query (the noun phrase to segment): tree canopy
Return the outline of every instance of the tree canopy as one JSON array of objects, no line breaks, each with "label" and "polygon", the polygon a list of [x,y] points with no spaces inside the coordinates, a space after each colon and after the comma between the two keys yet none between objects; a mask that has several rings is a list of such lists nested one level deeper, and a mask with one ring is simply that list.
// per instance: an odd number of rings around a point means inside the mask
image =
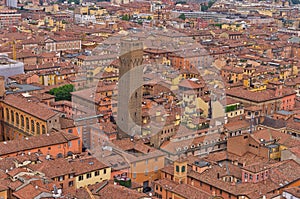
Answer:
[{"label": "tree canopy", "polygon": [[181,13],[183,14],[180,14],[178,18],[179,18],[183,20],[187,19],[186,18],[185,14]]},{"label": "tree canopy", "polygon": [[74,86],[71,84],[67,84],[65,85],[60,87],[54,88],[49,91],[49,94],[54,95],[56,101],[65,100],[71,101],[71,92],[75,91],[74,90]]},{"label": "tree canopy", "polygon": [[129,21],[130,20],[130,16],[126,14],[122,16],[122,20]]}]

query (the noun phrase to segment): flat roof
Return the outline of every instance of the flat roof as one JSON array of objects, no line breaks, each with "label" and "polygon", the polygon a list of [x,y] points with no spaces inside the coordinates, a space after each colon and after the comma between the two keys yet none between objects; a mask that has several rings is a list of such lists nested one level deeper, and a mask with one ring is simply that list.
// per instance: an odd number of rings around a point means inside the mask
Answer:
[{"label": "flat roof", "polygon": [[[40,87],[28,84],[22,84],[12,83],[14,84],[5,85],[6,89],[6,94],[22,93],[27,92],[39,90],[43,89]],[[10,88],[12,89],[9,89]]]}]

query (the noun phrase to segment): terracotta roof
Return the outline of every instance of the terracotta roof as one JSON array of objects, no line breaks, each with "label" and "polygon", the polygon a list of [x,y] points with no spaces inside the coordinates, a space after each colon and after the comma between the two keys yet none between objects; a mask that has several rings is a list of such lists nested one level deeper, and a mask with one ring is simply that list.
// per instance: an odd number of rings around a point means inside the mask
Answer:
[{"label": "terracotta roof", "polygon": [[78,137],[71,134],[68,134],[60,131],[58,132],[54,132],[49,134],[45,134],[36,136],[32,136],[25,139],[17,139],[9,141],[4,142],[0,142],[0,156],[2,155],[6,155],[23,151],[40,148],[42,147],[54,145],[63,143],[67,143],[67,142],[72,140],[79,139]]},{"label": "terracotta roof", "polygon": [[11,94],[12,95],[7,95],[3,101],[4,103],[9,105],[26,113],[45,121],[49,119],[58,114],[58,113],[52,110],[51,109],[34,102],[29,101],[24,97],[19,95],[15,95]]},{"label": "terracotta roof", "polygon": [[275,90],[267,89],[262,91],[258,91],[254,92],[243,88],[237,87],[239,88],[235,88],[227,89],[226,92],[227,96],[243,99],[247,100],[248,101],[258,102],[263,102],[276,99],[279,99],[285,96],[296,94],[294,90],[293,89],[285,88],[282,89],[283,93],[283,95],[281,96],[276,96],[275,94]]},{"label": "terracotta roof", "polygon": [[192,89],[194,89],[203,88],[204,86],[204,84],[200,83],[198,83],[194,81],[187,79],[185,79],[181,81],[178,86],[181,87]]},{"label": "terracotta roof", "polygon": [[[141,193],[135,190],[122,186],[118,185],[114,185],[112,181],[103,181],[105,182],[97,183],[98,184],[88,186],[88,187],[94,196],[95,198],[112,199],[122,198],[123,199],[139,199],[147,197],[147,195],[143,193]],[[85,189],[82,188],[78,190],[76,194],[77,198],[90,198],[90,196]]]},{"label": "terracotta roof", "polygon": [[109,167],[98,160],[94,157],[88,157],[86,158],[76,159],[72,161],[69,162],[71,166],[74,170],[76,175],[80,175],[86,173],[98,170],[106,168],[108,168]]},{"label": "terracotta roof", "polygon": [[172,192],[186,199],[206,199],[211,197],[211,195],[210,194],[195,187],[191,185],[187,184],[180,184],[174,181],[164,178],[165,179],[158,180],[153,183],[160,185],[165,189],[170,192]]},{"label": "terracotta roof", "polygon": [[250,127],[250,123],[247,121],[243,120],[240,120],[236,121],[228,122],[228,123],[224,125],[224,129],[225,128],[229,131],[233,131],[241,129],[248,129],[246,128]]},{"label": "terracotta roof", "polygon": [[52,195],[52,192],[50,191],[39,187],[37,188],[31,184],[29,184],[19,190],[13,192],[13,195],[18,198],[21,199],[25,199],[34,198],[43,193],[44,192],[48,193]]},{"label": "terracotta roof", "polygon": [[295,197],[298,198],[300,198],[300,187],[293,187],[285,189],[282,191],[289,193]]}]

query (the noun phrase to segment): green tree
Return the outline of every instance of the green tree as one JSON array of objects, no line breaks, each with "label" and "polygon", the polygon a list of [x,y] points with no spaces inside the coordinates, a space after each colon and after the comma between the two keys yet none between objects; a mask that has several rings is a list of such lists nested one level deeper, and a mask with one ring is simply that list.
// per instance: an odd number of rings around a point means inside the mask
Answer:
[{"label": "green tree", "polygon": [[71,84],[68,84],[64,85],[60,87],[54,88],[49,91],[49,95],[50,94],[55,96],[55,101],[66,100],[71,101],[71,92],[75,91],[74,90],[74,86]]},{"label": "green tree", "polygon": [[180,14],[178,18],[179,18],[183,20],[187,19],[186,18],[185,14],[181,13],[183,14]]},{"label": "green tree", "polygon": [[213,1],[209,1],[208,4],[208,8],[212,7],[212,5],[216,2],[214,0]]},{"label": "green tree", "polygon": [[201,11],[205,11],[212,7],[213,5],[216,1],[214,0],[210,0],[207,5],[205,4],[201,5]]},{"label": "green tree", "polygon": [[142,26],[143,22],[142,20],[138,20],[137,22],[140,26],[141,24]]},{"label": "green tree", "polygon": [[130,16],[126,14],[122,16],[122,20],[130,21],[128,20],[130,20]]},{"label": "green tree", "polygon": [[152,20],[152,18],[153,17],[149,16],[148,15],[147,20]]},{"label": "green tree", "polygon": [[206,5],[201,5],[201,11],[204,11],[208,10],[209,7]]}]

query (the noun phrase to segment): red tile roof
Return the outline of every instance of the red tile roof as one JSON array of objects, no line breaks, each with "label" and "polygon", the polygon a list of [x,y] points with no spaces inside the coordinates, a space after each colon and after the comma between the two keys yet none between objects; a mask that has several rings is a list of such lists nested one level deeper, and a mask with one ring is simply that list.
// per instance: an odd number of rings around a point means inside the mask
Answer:
[{"label": "red tile roof", "polygon": [[45,121],[49,119],[58,114],[58,113],[45,106],[39,104],[35,102],[30,101],[24,97],[20,95],[15,95],[11,94],[6,96],[3,102],[8,105],[9,105],[26,113],[33,116]]}]

